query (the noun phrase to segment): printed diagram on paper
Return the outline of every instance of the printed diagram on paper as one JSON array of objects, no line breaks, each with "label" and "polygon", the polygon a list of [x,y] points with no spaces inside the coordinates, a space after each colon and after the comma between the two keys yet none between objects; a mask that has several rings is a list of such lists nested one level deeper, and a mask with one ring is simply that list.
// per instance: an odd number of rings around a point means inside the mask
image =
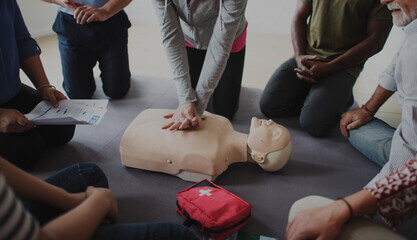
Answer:
[{"label": "printed diagram on paper", "polygon": [[54,108],[50,102],[44,101],[40,102],[31,112],[25,115],[30,121],[38,125],[58,125],[81,124],[88,124],[92,125],[97,124],[100,122],[107,110],[108,100],[92,100],[88,99],[76,100],[71,100],[60,100],[58,108]]}]

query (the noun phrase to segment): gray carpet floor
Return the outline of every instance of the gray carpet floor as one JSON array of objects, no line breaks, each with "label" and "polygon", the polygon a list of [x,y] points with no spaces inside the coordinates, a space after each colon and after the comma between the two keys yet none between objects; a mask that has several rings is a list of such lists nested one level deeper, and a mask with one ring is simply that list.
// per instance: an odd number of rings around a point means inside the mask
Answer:
[{"label": "gray carpet floor", "polygon": [[[377,166],[353,148],[337,129],[327,138],[314,138],[301,131],[296,118],[273,119],[290,130],[292,138],[293,149],[288,163],[283,170],[273,173],[264,172],[257,164],[245,163],[232,164],[228,170],[218,177],[215,182],[253,205],[251,221],[242,229],[245,231],[285,239],[285,231],[289,210],[293,202],[308,195],[318,195],[331,198],[349,195],[363,188],[379,170]],[[155,222],[166,221],[182,223],[182,219],[175,211],[176,193],[192,184],[170,175],[125,167],[121,164],[119,146],[124,131],[133,119],[142,111],[149,108],[176,108],[177,104],[175,88],[172,81],[151,77],[133,76],[131,89],[126,98],[109,102],[107,113],[100,124],[95,126],[77,126],[73,140],[65,146],[48,150],[44,157],[30,172],[40,177],[44,178],[65,167],[78,162],[94,162],[102,168],[108,177],[111,189],[117,197],[119,204],[119,221],[123,223],[130,222]],[[242,88],[239,111],[232,122],[235,130],[248,134],[251,116],[265,118],[261,113],[258,106],[261,90],[256,89]],[[417,239],[417,218],[413,218],[399,229],[400,233],[410,239]],[[95,98],[105,98],[99,86]]]}]

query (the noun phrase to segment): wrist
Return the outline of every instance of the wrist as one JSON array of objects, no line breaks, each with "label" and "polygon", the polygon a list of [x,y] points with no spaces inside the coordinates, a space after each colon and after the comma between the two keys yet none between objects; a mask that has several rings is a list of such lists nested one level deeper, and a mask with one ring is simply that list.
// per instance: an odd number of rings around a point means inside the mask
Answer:
[{"label": "wrist", "polygon": [[49,88],[56,89],[55,86],[52,85],[48,83],[49,84],[44,84],[37,87],[36,88],[37,92],[38,91],[42,89]]},{"label": "wrist", "polygon": [[369,109],[366,105],[367,104],[363,104],[361,107],[361,109],[365,112],[372,118],[374,117],[375,113],[375,112]]},{"label": "wrist", "polygon": [[340,198],[337,199],[337,200],[332,203],[333,207],[333,217],[335,221],[342,225],[353,217],[353,211],[350,210],[350,204],[348,205]]}]

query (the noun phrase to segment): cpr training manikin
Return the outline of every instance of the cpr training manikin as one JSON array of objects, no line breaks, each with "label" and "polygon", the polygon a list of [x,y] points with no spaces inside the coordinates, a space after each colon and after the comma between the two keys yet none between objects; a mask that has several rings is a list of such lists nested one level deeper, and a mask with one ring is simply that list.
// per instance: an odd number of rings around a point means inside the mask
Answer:
[{"label": "cpr training manikin", "polygon": [[170,120],[163,117],[173,111],[166,109],[147,109],[139,114],[127,128],[121,140],[120,146],[121,158],[123,164],[128,167],[136,168],[166,173],[175,175],[186,181],[198,182],[205,179],[213,180],[227,169],[229,165],[238,162],[256,162],[266,171],[277,171],[284,167],[288,160],[291,152],[291,139],[288,129],[270,120],[263,120],[252,117],[249,135],[237,132],[233,128],[229,120],[221,116],[205,112],[201,126],[185,130],[171,131],[162,129]]}]

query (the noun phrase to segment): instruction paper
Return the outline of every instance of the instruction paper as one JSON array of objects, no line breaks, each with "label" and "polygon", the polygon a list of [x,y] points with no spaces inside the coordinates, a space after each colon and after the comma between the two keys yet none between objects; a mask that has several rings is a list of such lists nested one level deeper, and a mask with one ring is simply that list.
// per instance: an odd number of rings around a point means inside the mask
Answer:
[{"label": "instruction paper", "polygon": [[84,124],[88,124],[92,125],[97,124],[100,122],[107,110],[108,99],[102,99],[98,100],[94,99],[90,99],[72,100],[68,99],[59,101],[59,107],[54,109],[53,105],[49,102],[45,101],[40,102],[29,114],[25,114],[26,118],[37,125],[61,125]]}]

